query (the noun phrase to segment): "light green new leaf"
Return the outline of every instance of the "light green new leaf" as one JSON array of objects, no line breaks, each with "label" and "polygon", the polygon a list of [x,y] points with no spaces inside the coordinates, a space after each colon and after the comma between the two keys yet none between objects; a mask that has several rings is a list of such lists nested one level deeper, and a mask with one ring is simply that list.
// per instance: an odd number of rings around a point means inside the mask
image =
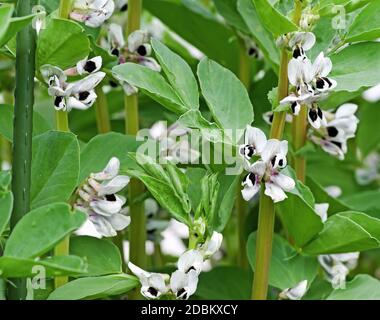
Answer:
[{"label": "light green new leaf", "polygon": [[55,131],[51,131],[35,137],[33,141],[32,174],[31,197],[31,205],[33,209],[43,205],[55,202],[63,202],[68,200],[75,189],[78,180],[79,168],[79,144],[74,134]]},{"label": "light green new leaf", "polygon": [[186,112],[189,108],[185,106],[173,88],[172,88],[161,74],[147,67],[133,63],[126,63],[121,65],[116,66],[112,70],[116,77],[121,79],[140,89],[147,95],[171,111],[180,114]]},{"label": "light green new leaf", "polygon": [[256,9],[260,19],[264,27],[268,30],[276,37],[283,34],[294,31],[298,29],[296,25],[285,16],[280,13],[279,11],[274,8],[268,0],[253,0]]},{"label": "light green new leaf", "polygon": [[37,44],[37,70],[39,70],[42,65],[49,64],[65,69],[75,66],[78,61],[87,57],[90,51],[90,42],[83,28],[78,23],[69,20],[51,19],[45,29],[41,30]]},{"label": "light green new leaf", "polygon": [[347,34],[345,38],[346,42],[367,41],[375,40],[380,37],[380,18],[378,14],[380,10],[380,1],[372,1],[364,8],[363,8],[355,18],[353,22],[350,26]]},{"label": "light green new leaf", "polygon": [[380,247],[380,220],[369,216],[360,212],[348,211],[346,212],[338,213],[332,216],[326,221],[323,229],[315,240],[312,241],[303,248],[303,252],[313,255],[336,253],[343,253],[368,250]]},{"label": "light green new leaf", "polygon": [[72,212],[68,204],[60,203],[53,204],[44,206],[31,211],[20,220],[13,230],[6,244],[4,255],[8,256],[24,258],[32,258],[37,257],[45,253],[51,249],[64,238],[72,232],[80,227],[85,221],[87,217],[84,213],[78,211]]},{"label": "light green new leaf", "polygon": [[230,130],[245,129],[246,125],[250,125],[253,121],[253,108],[247,92],[244,86],[236,76],[229,70],[223,67],[217,63],[205,57],[198,65],[198,75],[203,95],[207,103],[215,121],[221,128]]},{"label": "light green new leaf", "polygon": [[152,42],[152,47],[161,66],[168,80],[172,87],[176,92],[178,96],[182,101],[182,104],[189,109],[199,109],[199,95],[197,82],[189,65],[181,57],[157,40],[153,39]]},{"label": "light green new leaf", "polygon": [[7,226],[10,219],[13,207],[13,196],[12,192],[9,191],[3,194],[0,193],[0,237],[1,237]]},{"label": "light green new leaf", "polygon": [[121,167],[130,165],[132,161],[128,161],[127,152],[135,152],[142,142],[138,141],[135,136],[124,135],[119,133],[112,132],[106,134],[98,135],[88,142],[81,151],[80,160],[81,167],[78,182],[80,183],[92,173],[101,172],[112,157],[117,157],[121,163]]},{"label": "light green new leaf", "polygon": [[238,10],[245,22],[248,27],[249,31],[260,46],[260,48],[263,52],[264,56],[270,61],[275,72],[278,72],[279,58],[279,51],[276,46],[274,39],[272,35],[268,30],[264,28],[260,22],[258,14],[252,0],[237,0],[237,6]]},{"label": "light green new leaf", "polygon": [[[299,254],[291,247],[287,241],[275,233],[273,244],[272,255],[269,274],[269,284],[282,290],[293,287],[303,280],[307,280],[310,284],[317,274],[318,266],[317,258],[303,256]],[[247,242],[247,256],[253,271],[255,267],[256,235],[256,232],[250,235]]]},{"label": "light green new leaf", "polygon": [[33,277],[40,271],[39,266],[44,268],[45,274],[46,277],[59,276],[76,276],[87,273],[86,264],[84,260],[76,256],[56,256],[40,260],[36,260],[16,257],[2,256],[0,259],[0,276],[6,278],[10,277],[14,278],[25,277]]},{"label": "light green new leaf", "polygon": [[333,291],[327,298],[327,300],[380,300],[380,281],[377,279],[365,274],[361,274],[356,276],[353,280],[347,283],[345,289],[337,289]]},{"label": "light green new leaf", "polygon": [[374,86],[380,82],[380,59],[378,59],[380,52],[380,43],[376,42],[362,42],[349,46],[346,48],[335,54],[331,55],[333,66],[331,77],[336,80],[338,84],[334,91],[345,91],[354,92],[364,88]]},{"label": "light green new leaf", "polygon": [[81,257],[88,265],[86,276],[98,276],[110,274],[121,273],[122,271],[122,265],[120,253],[118,249],[111,241],[85,236],[78,237],[73,237],[70,241],[70,254]]},{"label": "light green new leaf", "polygon": [[74,280],[58,288],[49,295],[48,300],[78,300],[85,299],[89,300],[105,298],[126,293],[138,286],[139,282],[137,278],[126,274],[119,274],[117,275],[110,275],[99,277],[87,277]]}]

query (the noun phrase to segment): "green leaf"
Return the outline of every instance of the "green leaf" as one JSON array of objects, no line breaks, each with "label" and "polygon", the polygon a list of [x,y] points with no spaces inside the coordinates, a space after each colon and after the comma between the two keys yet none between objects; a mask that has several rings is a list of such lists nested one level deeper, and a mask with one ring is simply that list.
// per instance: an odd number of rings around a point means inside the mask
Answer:
[{"label": "green leaf", "polygon": [[128,152],[135,152],[142,142],[137,141],[136,137],[125,135],[118,133],[112,132],[107,134],[97,135],[86,144],[81,151],[80,158],[81,167],[78,182],[81,183],[92,173],[101,172],[112,157],[117,157],[120,161],[122,167],[130,164],[127,156]]},{"label": "green leaf", "polygon": [[77,229],[83,224],[87,217],[84,213],[77,211],[71,212],[69,205],[62,203],[54,203],[31,211],[20,220],[13,230],[6,244],[4,255],[9,256],[23,258],[32,258],[40,256],[48,251],[73,231]]},{"label": "green leaf", "polygon": [[303,248],[303,252],[312,255],[336,253],[343,253],[357,251],[363,251],[380,247],[380,220],[369,216],[360,212],[348,211],[346,212],[338,213],[330,217],[325,223],[323,229],[316,239],[312,241]]},{"label": "green leaf", "polygon": [[201,200],[202,195],[199,191],[199,183],[205,175],[206,174],[206,170],[202,168],[193,168],[191,167],[186,170],[186,174],[189,180],[189,184],[187,189],[187,193],[189,197],[191,204],[193,208],[197,208]]},{"label": "green leaf", "polygon": [[81,274],[86,274],[87,270],[84,260],[76,256],[61,256],[51,257],[40,260],[36,260],[16,257],[2,256],[0,259],[0,276],[6,278],[10,277],[14,278],[25,277],[34,277],[38,272],[37,266],[43,267],[45,272],[46,277],[61,276],[65,275],[68,276],[77,276]]},{"label": "green leaf", "polygon": [[9,41],[14,37],[16,36],[18,32],[31,23],[32,19],[36,16],[34,15],[35,14],[31,15],[20,17],[11,18],[5,34],[1,37],[0,38],[0,47],[2,47]]},{"label": "green leaf", "polygon": [[289,32],[295,31],[298,29],[296,25],[285,16],[281,14],[278,10],[276,10],[268,0],[253,0],[256,9],[260,19],[264,27],[268,30],[276,37],[280,35],[285,34]]},{"label": "green leaf", "polygon": [[11,181],[11,172],[9,171],[0,171],[0,193],[3,192],[5,192],[9,190]]},{"label": "green leaf", "polygon": [[309,188],[304,185],[299,181],[296,180],[294,171],[288,167],[282,172],[285,174],[292,177],[296,182],[296,188],[287,194],[288,198],[280,202],[275,205],[276,211],[279,215],[284,226],[294,240],[297,246],[302,247],[307,243],[317,234],[322,230],[323,226],[321,219],[314,210],[314,198]]},{"label": "green leaf", "polygon": [[380,300],[380,281],[377,279],[365,274],[361,274],[356,276],[353,280],[347,283],[345,289],[337,289],[333,291],[327,298],[327,300]]},{"label": "green leaf", "polygon": [[225,19],[227,23],[233,27],[241,32],[246,33],[247,33],[247,26],[243,19],[240,15],[237,9],[237,2],[239,1],[233,0],[214,0],[213,3],[214,3],[217,10],[221,16]]},{"label": "green leaf", "polygon": [[42,65],[49,64],[65,69],[72,67],[79,61],[87,57],[90,51],[90,42],[83,28],[78,23],[69,20],[51,19],[45,29],[41,30],[37,44],[37,70],[39,70]]},{"label": "green leaf", "polygon": [[89,300],[105,298],[126,293],[138,286],[139,282],[135,277],[124,274],[112,275],[98,277],[89,277],[77,279],[66,284],[58,288],[49,295],[48,300],[79,300],[84,299]]},{"label": "green leaf", "polygon": [[183,105],[190,109],[199,109],[199,95],[197,82],[189,65],[178,55],[173,52],[163,44],[157,40],[153,39],[152,42],[152,47],[161,66],[170,84],[181,100]]},{"label": "green leaf", "polygon": [[371,190],[357,193],[343,198],[343,201],[353,210],[359,211],[380,219],[380,190]]},{"label": "green leaf", "polygon": [[362,42],[350,46],[331,56],[331,59],[333,63],[333,69],[331,75],[332,78],[336,80],[338,84],[334,91],[347,91],[352,92],[357,91],[363,88],[374,86],[380,82],[380,61],[378,58],[380,54],[380,43],[374,42]]},{"label": "green leaf", "polygon": [[7,37],[7,30],[9,26],[10,22],[13,12],[14,8],[13,5],[4,5],[0,7],[0,22],[1,20],[0,29],[0,43],[4,42],[3,41],[3,38]]},{"label": "green leaf", "polygon": [[350,26],[347,34],[345,38],[346,42],[367,41],[375,40],[380,37],[380,18],[378,14],[380,7],[380,2],[376,1],[371,1],[367,6],[363,8],[355,18],[353,22]]},{"label": "green leaf", "polygon": [[199,281],[196,293],[196,296],[209,300],[248,300],[251,292],[251,274],[246,270],[237,267],[227,266],[221,266],[212,269],[211,271],[200,274]]},{"label": "green leaf", "polygon": [[236,76],[232,72],[213,61],[205,58],[198,64],[198,75],[203,95],[216,122],[221,128],[230,130],[245,129],[246,125],[250,125],[253,121],[253,108],[246,90],[244,86]]},{"label": "green leaf", "polygon": [[259,45],[265,57],[270,61],[275,72],[278,72],[279,58],[279,51],[276,46],[272,34],[268,30],[263,27],[261,23],[257,12],[255,6],[251,0],[237,0],[237,6],[238,10],[245,22],[248,27],[249,31]]},{"label": "green leaf", "polygon": [[[310,284],[317,274],[318,266],[317,258],[303,256],[299,254],[291,247],[287,241],[275,233],[273,243],[272,256],[270,264],[269,279],[269,284],[282,290],[293,287],[303,280],[307,280]],[[247,255],[251,266],[254,271],[255,264],[256,238],[256,232],[250,235],[247,242]]]},{"label": "green leaf", "polygon": [[370,152],[375,150],[379,146],[380,136],[380,131],[378,127],[378,120],[380,116],[380,109],[377,103],[365,103],[364,101],[360,103],[359,113],[360,125],[358,126],[357,137],[356,141],[362,153],[363,157],[367,156]]},{"label": "green leaf", "polygon": [[181,114],[188,110],[174,90],[160,73],[154,71],[147,67],[133,63],[126,63],[112,68],[113,73],[119,78],[140,89],[147,95],[171,111]]},{"label": "green leaf", "polygon": [[32,208],[36,208],[43,205],[55,202],[63,202],[68,200],[74,191],[77,184],[79,171],[79,144],[74,134],[55,131],[51,131],[35,137],[33,141],[32,174],[31,196]]},{"label": "green leaf", "polygon": [[84,259],[88,265],[86,276],[98,276],[117,273],[122,273],[122,263],[120,253],[118,249],[111,241],[85,236],[80,237],[73,237],[70,242],[70,254],[78,256]]},{"label": "green leaf", "polygon": [[10,220],[11,215],[13,207],[13,196],[12,192],[9,191],[3,194],[0,194],[0,237],[1,237],[7,226]]},{"label": "green leaf", "polygon": [[174,0],[146,0],[144,3],[144,8],[161,20],[166,26],[188,42],[194,46],[207,56],[230,69],[237,73],[238,67],[239,46],[236,36],[233,31],[218,21],[212,13],[204,9],[204,6],[192,0],[172,1]]},{"label": "green leaf", "polygon": [[[8,141],[13,142],[13,106],[0,104],[0,134],[4,136]],[[52,129],[51,125],[46,121],[46,119],[37,112],[33,112],[33,135],[35,136],[43,133],[47,131]]]},{"label": "green leaf", "polygon": [[[307,180],[306,184],[311,190],[315,198],[315,202],[318,203],[328,203],[329,205],[329,213],[332,214],[338,212],[346,211],[354,207],[346,205],[349,203],[344,203],[338,199],[336,199],[328,195],[328,194],[320,184],[316,182],[313,178],[307,176]],[[364,211],[366,210],[362,210],[360,211]]]}]

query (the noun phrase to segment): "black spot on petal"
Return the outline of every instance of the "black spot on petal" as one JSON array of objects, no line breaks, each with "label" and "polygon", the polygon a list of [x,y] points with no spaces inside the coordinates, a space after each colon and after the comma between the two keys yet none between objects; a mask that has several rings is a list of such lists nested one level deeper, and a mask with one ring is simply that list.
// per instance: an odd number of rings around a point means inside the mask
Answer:
[{"label": "black spot on petal", "polygon": [[110,80],[109,83],[112,88],[114,88],[118,87],[118,83],[117,83],[114,81]]},{"label": "black spot on petal", "polygon": [[313,122],[317,120],[318,116],[317,111],[314,109],[310,109],[309,112],[309,117]]},{"label": "black spot on petal", "polygon": [[115,195],[113,194],[109,195],[106,195],[105,197],[107,201],[109,201],[113,202],[117,200]]},{"label": "black spot on petal", "polygon": [[87,91],[83,91],[85,92],[80,92],[79,95],[79,100],[82,101],[86,100],[89,96],[91,94]]},{"label": "black spot on petal", "polygon": [[124,12],[128,10],[128,4],[127,3],[123,5],[120,9],[121,12]]},{"label": "black spot on petal", "polygon": [[119,57],[120,53],[119,49],[115,48],[113,50],[112,48],[111,54],[117,57]]},{"label": "black spot on petal", "polygon": [[278,165],[279,163],[280,168],[281,167],[285,164],[284,163],[283,159],[280,159]]},{"label": "black spot on petal", "polygon": [[325,81],[321,78],[318,78],[316,81],[316,85],[317,89],[323,89],[325,85]]},{"label": "black spot on petal", "polygon": [[137,49],[137,53],[142,56],[148,55],[147,54],[147,50],[145,46],[144,45],[140,45]]},{"label": "black spot on petal", "polygon": [[93,61],[87,61],[84,67],[84,70],[89,73],[91,73],[95,71],[97,67],[96,68],[96,63]]},{"label": "black spot on petal", "polygon": [[148,290],[149,293],[153,296],[157,297],[158,293],[158,292],[155,288],[151,287],[149,287]]},{"label": "black spot on petal", "polygon": [[57,96],[54,101],[54,105],[57,107],[61,107],[60,106],[64,99],[65,98],[61,96]]},{"label": "black spot on petal", "polygon": [[304,55],[304,52],[302,48],[300,47],[296,47],[293,52],[293,58],[298,59],[296,58],[300,57]]},{"label": "black spot on petal", "polygon": [[335,145],[339,148],[342,149],[342,143],[335,141],[330,141],[331,143]]},{"label": "black spot on petal", "polygon": [[277,156],[275,156],[271,159],[271,163],[274,168],[275,165]]},{"label": "black spot on petal", "polygon": [[323,119],[323,112],[322,111],[318,106],[317,111],[318,117],[321,119]]},{"label": "black spot on petal", "polygon": [[332,83],[329,78],[325,77],[322,79],[327,83],[329,87],[332,87]]},{"label": "black spot on petal", "polygon": [[297,102],[293,102],[291,105],[291,107],[293,114],[296,113],[296,108],[298,104]]},{"label": "black spot on petal", "polygon": [[328,135],[331,137],[336,137],[338,135],[338,131],[335,127],[331,126],[332,127],[327,127]]},{"label": "black spot on petal", "polygon": [[258,52],[256,48],[252,47],[250,47],[248,51],[248,55],[251,56],[258,57]]},{"label": "black spot on petal", "polygon": [[196,271],[197,270],[193,267],[195,266],[191,266],[185,273],[187,274],[188,273],[192,270]]}]

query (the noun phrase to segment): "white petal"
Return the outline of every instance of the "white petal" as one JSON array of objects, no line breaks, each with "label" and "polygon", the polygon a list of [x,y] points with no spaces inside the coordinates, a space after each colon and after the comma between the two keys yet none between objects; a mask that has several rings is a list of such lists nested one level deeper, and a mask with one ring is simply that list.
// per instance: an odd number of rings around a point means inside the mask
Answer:
[{"label": "white petal", "polygon": [[86,77],[85,78],[73,83],[70,83],[67,88],[66,91],[70,93],[71,94],[77,94],[81,92],[90,91],[92,90],[102,81],[106,74],[103,72],[97,72],[92,74],[91,74]]},{"label": "white petal", "polygon": [[326,221],[328,216],[328,212],[329,204],[327,203],[323,203],[317,204],[317,203],[314,205],[314,209],[317,214],[321,217],[322,222],[324,222]]},{"label": "white petal", "polygon": [[166,122],[164,121],[158,121],[150,128],[149,133],[150,137],[155,140],[159,140],[163,137],[167,135],[167,129]]},{"label": "white petal", "polygon": [[198,274],[202,271],[203,263],[203,256],[201,252],[197,250],[188,250],[180,256],[180,257],[177,264],[178,266],[178,270],[179,270],[185,273],[188,273],[189,271],[194,269]]},{"label": "white petal", "polygon": [[264,132],[261,130],[257,128],[247,125],[245,132],[245,144],[248,145],[252,145],[255,149],[255,154],[260,154],[264,149],[267,142],[267,139]]},{"label": "white petal", "polygon": [[109,181],[104,181],[101,185],[99,192],[98,190],[98,195],[101,196],[109,194],[114,194],[118,192],[126,187],[130,181],[130,177],[126,176],[119,175]]},{"label": "white petal", "polygon": [[222,234],[215,231],[214,231],[211,237],[202,247],[203,254],[207,257],[208,257],[213,255],[219,250],[223,240],[223,236]]},{"label": "white petal", "polygon": [[289,46],[293,48],[297,45],[301,46],[305,51],[307,51],[311,49],[314,45],[316,41],[316,38],[314,34],[310,32],[296,32],[289,41]]},{"label": "white petal", "polygon": [[260,190],[260,184],[256,184],[258,183],[254,184],[256,185],[250,186],[245,185],[243,189],[241,191],[242,196],[245,201],[250,201]]},{"label": "white petal", "polygon": [[144,58],[140,60],[139,64],[140,64],[154,71],[159,72],[161,71],[161,67],[157,62],[155,59],[148,57],[144,57]]},{"label": "white petal", "polygon": [[118,158],[114,157],[112,157],[108,163],[103,171],[98,173],[92,174],[91,173],[91,177],[97,180],[102,180],[100,181],[107,180],[111,179],[115,177],[116,177],[119,172],[120,164],[120,162]]},{"label": "white petal", "polygon": [[287,175],[281,173],[277,173],[273,175],[272,175],[270,179],[274,183],[282,189],[289,192],[290,191],[292,191],[295,187],[295,182],[292,178],[287,176]]},{"label": "white petal", "polygon": [[128,262],[128,267],[130,271],[140,279],[140,282],[142,279],[146,279],[152,274],[142,269],[135,265],[131,262]]},{"label": "white petal", "polygon": [[108,30],[108,41],[110,42],[111,46],[112,49],[117,48],[121,48],[125,46],[125,41],[123,33],[123,29],[122,29],[121,25],[115,23],[111,23]]},{"label": "white petal", "polygon": [[86,110],[92,106],[88,105],[87,105],[83,103],[74,97],[71,97],[67,98],[67,110],[70,111],[73,109],[84,110]]},{"label": "white petal", "polygon": [[279,295],[282,296],[283,296],[291,300],[300,300],[305,294],[307,290],[307,280],[304,280],[295,286],[296,287],[286,289]]},{"label": "white petal", "polygon": [[94,200],[90,202],[90,207],[98,214],[106,216],[109,216],[120,212],[123,205],[125,204],[126,200],[125,198],[117,195],[115,195],[115,201],[108,201],[105,199]]},{"label": "white petal", "polygon": [[276,139],[271,139],[269,140],[268,140],[266,145],[264,149],[261,154],[262,160],[265,162],[263,163],[269,164],[270,162],[277,153],[279,152],[280,148],[280,141]]},{"label": "white petal", "polygon": [[99,71],[102,66],[102,57],[100,56],[98,56],[91,59],[85,59],[78,62],[76,67],[77,69],[78,74],[80,75],[92,73]]},{"label": "white petal", "polygon": [[332,63],[330,58],[325,58],[323,52],[321,52],[316,59],[313,65],[313,69],[314,73],[315,76],[326,77],[328,76],[332,69]]},{"label": "white petal", "polygon": [[289,81],[293,86],[297,86],[299,84],[303,77],[303,75],[302,66],[303,68],[302,61],[301,61],[297,59],[291,59],[288,65],[288,75]]},{"label": "white petal", "polygon": [[285,200],[287,197],[283,189],[276,184],[271,182],[266,182],[265,185],[265,195],[269,196],[273,201],[275,203]]},{"label": "white petal", "polygon": [[128,227],[131,221],[131,218],[128,216],[122,215],[124,214],[116,213],[118,214],[114,214],[106,218],[110,223],[115,230],[118,231],[124,230],[127,226]]},{"label": "white petal", "polygon": [[90,214],[89,219],[93,224],[96,230],[101,236],[108,237],[113,237],[117,235],[117,233],[112,226],[107,220],[106,218],[100,215],[91,215]]},{"label": "white petal", "polygon": [[145,31],[140,30],[136,30],[129,35],[128,40],[128,50],[131,52],[135,52],[141,44],[142,45],[150,40],[149,39],[149,34]]},{"label": "white petal", "polygon": [[41,74],[46,83],[49,84],[49,80],[51,76],[56,75],[60,81],[60,82],[64,82],[67,80],[67,76],[65,74],[63,70],[58,67],[51,65],[44,65],[40,68]]},{"label": "white petal", "polygon": [[358,106],[358,105],[351,103],[347,103],[342,105],[336,110],[335,115],[335,117],[338,118],[348,117],[353,115],[357,112]]},{"label": "white petal", "polygon": [[173,293],[176,295],[177,299],[187,300],[190,296],[194,294],[196,290],[198,282],[198,277],[197,273],[193,270],[186,274],[178,270],[172,274],[170,282],[170,286]]}]

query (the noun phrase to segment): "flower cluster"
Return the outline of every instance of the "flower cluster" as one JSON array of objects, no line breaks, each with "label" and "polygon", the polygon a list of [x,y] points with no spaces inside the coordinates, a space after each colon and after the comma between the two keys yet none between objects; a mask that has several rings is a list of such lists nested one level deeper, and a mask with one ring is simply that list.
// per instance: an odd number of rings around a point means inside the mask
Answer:
[{"label": "flower cluster", "polygon": [[158,299],[162,296],[167,295],[171,295],[180,300],[187,300],[190,296],[194,294],[197,288],[198,281],[198,277],[202,270],[204,261],[217,252],[221,245],[223,237],[220,233],[214,232],[209,240],[197,249],[192,249],[187,251],[181,255],[177,263],[177,270],[169,276],[168,274],[152,273],[146,271],[142,269],[130,262],[128,264],[129,269],[139,278],[141,285],[141,294],[148,299]]},{"label": "flower cluster", "polygon": [[[244,157],[245,169],[249,172],[244,179],[242,183],[243,188],[242,193],[243,198],[248,201],[254,197],[259,192],[261,184],[265,183],[265,194],[270,197],[275,202],[280,202],[287,198],[285,191],[292,191],[295,187],[295,181],[290,177],[280,172],[287,164],[288,142],[275,139],[267,140],[266,136],[260,129],[249,126],[247,126],[245,133],[245,144],[240,146],[239,151],[240,155]],[[254,156],[257,160],[252,164],[249,162]]]},{"label": "flower cluster", "polygon": [[70,18],[83,23],[87,26],[94,28],[98,28],[107,20],[111,17],[115,9],[115,4],[113,0],[75,0],[73,4],[72,10],[70,14]]},{"label": "flower cluster", "polygon": [[126,228],[130,223],[130,217],[125,215],[125,210],[123,209],[126,199],[117,193],[126,187],[131,179],[127,176],[119,175],[119,171],[120,163],[118,159],[114,157],[109,162],[103,171],[98,173],[92,173],[85,183],[81,187],[78,191],[78,198],[75,204],[75,208],[84,212],[88,215],[88,219],[92,222],[99,234],[106,237],[111,237],[116,236],[117,232]]},{"label": "flower cluster", "polygon": [[332,63],[330,58],[324,56],[323,52],[320,53],[313,64],[307,57],[305,52],[311,49],[315,43],[315,37],[313,33],[309,32],[297,32],[288,35],[288,46],[293,52],[293,57],[288,65],[288,75],[289,81],[293,88],[290,94],[279,103],[282,104],[290,104],[293,114],[298,115],[302,105],[308,106],[308,119],[311,126],[318,129],[322,126],[326,126],[326,120],[323,112],[316,103],[327,96],[327,92],[335,88],[337,84],[336,81],[328,77],[332,69]]},{"label": "flower cluster", "polygon": [[191,130],[183,126],[177,122],[168,127],[165,121],[158,121],[150,128],[149,133],[150,138],[158,142],[159,142],[160,152],[159,156],[169,161],[176,163],[180,163],[184,164],[193,163],[199,159],[200,153],[196,150],[192,149],[188,140],[188,135]]},{"label": "flower cluster", "polygon": [[[109,26],[107,42],[103,42],[103,47],[107,48],[112,55],[118,57],[120,64],[127,62],[134,62],[147,67],[154,71],[159,72],[161,71],[161,67],[154,58],[150,57],[152,50],[150,43],[149,45],[150,37],[147,31],[137,30],[131,33],[128,38],[126,44],[122,29],[120,25],[113,23]],[[136,94],[138,90],[137,88],[122,80],[117,78],[127,95]]]},{"label": "flower cluster", "polygon": [[313,130],[309,136],[310,140],[319,145],[326,152],[343,160],[347,151],[347,140],[354,137],[356,132],[359,121],[355,114],[357,110],[358,106],[352,103],[348,103],[341,106],[333,113],[325,111],[324,113],[326,118],[326,125],[318,130]]},{"label": "flower cluster", "polygon": [[[55,109],[69,112],[73,109],[85,110],[92,106],[96,100],[97,96],[94,89],[102,81],[105,76],[104,72],[99,71],[102,65],[102,58],[98,56],[91,59],[86,59],[79,61],[75,67],[64,71],[58,67],[50,65],[45,65],[41,67],[41,74],[48,87],[48,92],[50,96],[54,97],[54,105]],[[78,75],[88,75],[85,77],[77,81],[69,83],[67,77],[70,76],[76,76]]]}]

